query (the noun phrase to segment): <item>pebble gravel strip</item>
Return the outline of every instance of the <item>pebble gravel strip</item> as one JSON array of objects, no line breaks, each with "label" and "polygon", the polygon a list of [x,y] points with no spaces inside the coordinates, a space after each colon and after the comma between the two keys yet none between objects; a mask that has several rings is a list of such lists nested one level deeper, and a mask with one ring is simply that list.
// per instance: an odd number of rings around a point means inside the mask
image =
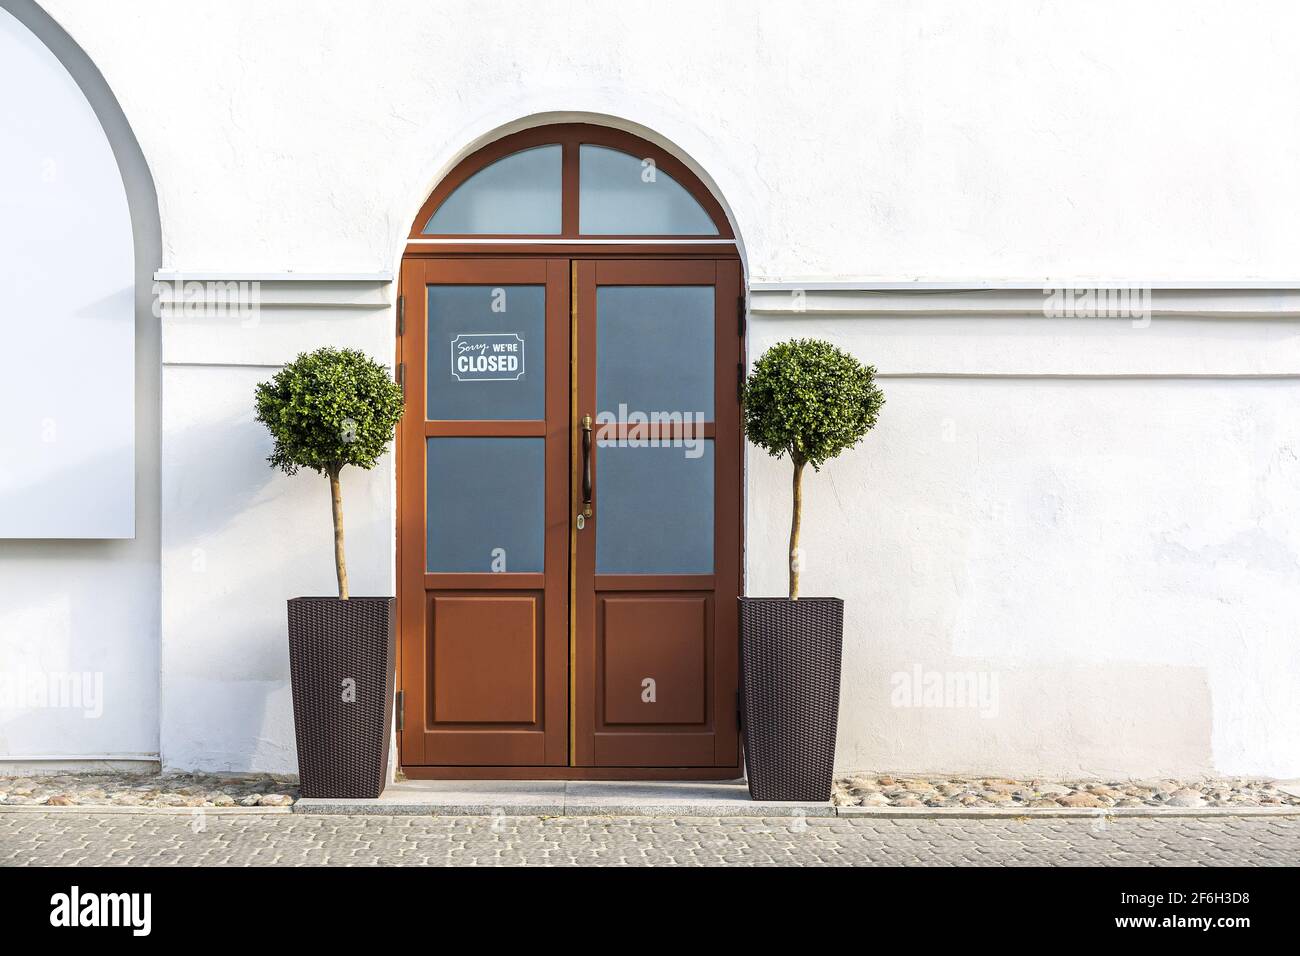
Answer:
[{"label": "pebble gravel strip", "polygon": [[1081,809],[1086,810],[1160,808],[1189,809],[1231,809],[1300,807],[1300,797],[1283,791],[1270,781],[1241,778],[1194,782],[1165,779],[1100,782],[1094,781],[1054,782],[1000,778],[928,777],[858,774],[836,780],[832,802],[839,807],[979,809]]},{"label": "pebble gravel strip", "polygon": [[[952,776],[930,777],[858,774],[837,779],[831,803],[840,808],[866,808],[1027,811],[1039,809],[1070,810],[1211,809],[1215,810],[1300,809],[1300,795],[1285,792],[1270,781],[1251,779],[1219,779],[1196,782],[1171,780],[1057,782]],[[297,798],[296,781],[282,777],[199,774],[140,775],[136,774],[88,773],[38,776],[0,776],[0,807],[266,808],[291,806]]]},{"label": "pebble gravel strip", "polygon": [[149,775],[113,773],[90,773],[32,776],[0,776],[0,806],[192,808],[265,807],[289,807],[297,797],[296,782],[278,777],[192,774]]}]

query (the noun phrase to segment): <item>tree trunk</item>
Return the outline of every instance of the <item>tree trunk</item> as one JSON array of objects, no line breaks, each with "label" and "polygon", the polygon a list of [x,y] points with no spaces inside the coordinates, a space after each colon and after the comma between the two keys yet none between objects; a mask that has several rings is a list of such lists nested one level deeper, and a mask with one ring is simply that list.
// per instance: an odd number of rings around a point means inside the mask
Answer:
[{"label": "tree trunk", "polygon": [[339,594],[340,599],[345,600],[349,599],[349,593],[344,548],[344,534],[340,480],[338,469],[328,472],[331,491],[334,538],[334,553]]},{"label": "tree trunk", "polygon": [[793,458],[793,500],[791,526],[789,544],[789,598],[796,601],[799,597],[800,577],[800,537],[802,513],[802,478],[805,462]]}]

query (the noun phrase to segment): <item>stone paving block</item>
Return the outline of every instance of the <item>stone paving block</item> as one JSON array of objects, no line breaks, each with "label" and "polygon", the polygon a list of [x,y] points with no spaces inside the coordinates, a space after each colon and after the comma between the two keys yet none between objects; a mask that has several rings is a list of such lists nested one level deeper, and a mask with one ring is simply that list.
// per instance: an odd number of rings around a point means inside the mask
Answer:
[{"label": "stone paving block", "polygon": [[0,815],[0,862],[13,865],[83,863],[89,865],[161,864],[166,865],[372,865],[393,862],[478,865],[829,865],[850,863],[872,865],[1213,865],[1224,863],[1291,866],[1300,856],[1300,821],[1293,818],[1223,820],[1173,819],[1130,819],[1099,826],[1095,820],[921,820],[761,818],[652,818],[565,817],[548,820],[534,817],[453,818],[373,816],[364,817],[291,815],[223,817],[196,834],[187,815],[104,815],[32,812]]}]

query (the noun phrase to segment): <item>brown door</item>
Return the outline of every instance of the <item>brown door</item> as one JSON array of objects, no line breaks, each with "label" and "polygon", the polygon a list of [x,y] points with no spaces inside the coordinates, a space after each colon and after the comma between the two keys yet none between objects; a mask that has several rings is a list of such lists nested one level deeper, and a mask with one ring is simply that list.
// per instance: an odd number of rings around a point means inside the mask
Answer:
[{"label": "brown door", "polygon": [[740,592],[741,474],[737,394],[739,263],[734,259],[656,259],[480,258],[408,258],[403,265],[404,326],[401,349],[407,404],[399,445],[402,764],[412,776],[521,775],[536,767],[536,776],[637,775],[637,770],[725,776],[739,766],[735,696],[737,681],[736,597]]},{"label": "brown door", "polygon": [[590,415],[593,435],[579,468],[575,513],[591,512],[575,535],[574,765],[592,767],[732,767],[738,763],[735,690],[737,685],[736,598],[739,592],[740,461],[737,389],[738,332],[737,325],[738,265],[733,261],[651,261],[609,260],[576,263],[578,414],[582,425]]},{"label": "brown door", "polygon": [[402,352],[407,409],[401,424],[401,606],[403,715],[401,762],[414,766],[563,766],[568,764],[569,364],[569,261],[542,259],[415,259],[403,263],[404,322]]}]

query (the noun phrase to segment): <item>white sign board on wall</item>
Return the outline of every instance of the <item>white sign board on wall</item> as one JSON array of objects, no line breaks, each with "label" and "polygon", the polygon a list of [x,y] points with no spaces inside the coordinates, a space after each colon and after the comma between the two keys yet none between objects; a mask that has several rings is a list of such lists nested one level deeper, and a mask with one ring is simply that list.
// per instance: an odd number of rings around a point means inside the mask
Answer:
[{"label": "white sign board on wall", "polygon": [[52,53],[8,12],[0,13],[0,273],[0,538],[130,538],[134,536],[134,297],[132,229],[121,175],[101,125],[76,83]]}]

